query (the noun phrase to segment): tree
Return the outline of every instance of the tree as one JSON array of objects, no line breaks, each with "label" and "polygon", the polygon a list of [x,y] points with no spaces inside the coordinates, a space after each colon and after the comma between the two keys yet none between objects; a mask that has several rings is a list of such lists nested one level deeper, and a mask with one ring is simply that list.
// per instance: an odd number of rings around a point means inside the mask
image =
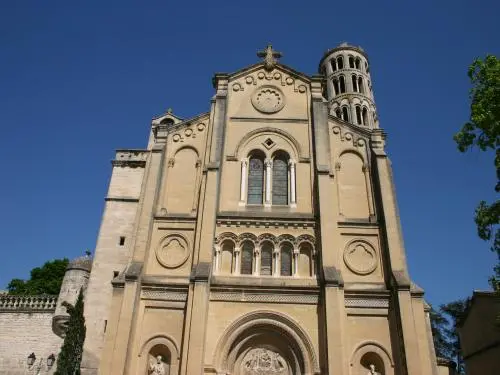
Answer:
[{"label": "tree", "polygon": [[430,314],[430,318],[431,328],[435,351],[436,357],[441,358],[452,359],[452,346],[447,337],[446,332],[449,322],[442,312],[431,307]]},{"label": "tree", "polygon": [[83,346],[86,334],[86,328],[85,324],[83,294],[81,289],[80,291],[77,300],[74,306],[66,302],[62,302],[70,316],[67,329],[62,347],[57,360],[57,369],[54,375],[80,375],[80,366],[83,350]]},{"label": "tree", "polygon": [[[495,187],[496,193],[500,192],[500,59],[492,55],[488,55],[483,59],[477,59],[470,65],[468,73],[472,86],[470,91],[471,107],[470,119],[454,137],[460,152],[465,152],[473,147],[477,147],[482,151],[493,151],[497,180]],[[495,290],[499,290],[500,272],[500,200],[488,203],[482,199],[475,211],[475,222],[477,226],[478,236],[483,240],[492,242],[491,250],[497,254],[497,263],[494,267],[494,274],[490,280],[491,285]]]},{"label": "tree", "polygon": [[439,311],[431,308],[430,317],[436,357],[444,358],[453,361],[457,364],[457,374],[465,374],[464,363],[461,352],[461,348],[459,336],[457,328],[465,314],[470,303],[470,298],[465,299],[460,299],[440,306]]},{"label": "tree", "polygon": [[8,293],[12,295],[38,295],[43,294],[58,295],[61,287],[62,282],[68,263],[68,259],[64,258],[46,262],[42,267],[33,268],[30,273],[31,276],[29,280],[13,279],[8,283]]}]

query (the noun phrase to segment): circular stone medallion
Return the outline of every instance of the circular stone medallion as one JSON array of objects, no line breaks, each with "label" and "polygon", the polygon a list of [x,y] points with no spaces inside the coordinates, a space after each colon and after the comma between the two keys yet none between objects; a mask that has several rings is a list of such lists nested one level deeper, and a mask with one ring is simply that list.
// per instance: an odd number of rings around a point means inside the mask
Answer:
[{"label": "circular stone medallion", "polygon": [[372,245],[368,242],[363,240],[354,240],[349,242],[344,251],[344,261],[348,268],[353,272],[360,275],[366,275],[374,271],[377,265],[377,255],[375,250]]},{"label": "circular stone medallion", "polygon": [[158,262],[162,265],[167,268],[176,268],[181,266],[188,259],[189,255],[189,247],[187,242],[183,236],[176,234],[171,234],[164,238],[160,243],[156,250],[156,255]]},{"label": "circular stone medallion", "polygon": [[259,111],[265,113],[275,113],[279,111],[284,107],[285,103],[285,98],[281,90],[274,86],[267,85],[259,87],[252,95],[251,101],[254,107]]}]

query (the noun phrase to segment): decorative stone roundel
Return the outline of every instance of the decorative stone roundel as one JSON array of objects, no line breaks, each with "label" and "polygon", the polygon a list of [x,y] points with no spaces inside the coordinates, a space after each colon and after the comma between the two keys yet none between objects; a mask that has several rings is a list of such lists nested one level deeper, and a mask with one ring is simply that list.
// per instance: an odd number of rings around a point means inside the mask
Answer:
[{"label": "decorative stone roundel", "polygon": [[375,270],[377,265],[377,255],[375,250],[371,244],[367,241],[361,240],[356,239],[348,243],[344,251],[344,261],[348,268],[353,272],[360,275],[364,275],[369,274]]},{"label": "decorative stone roundel", "polygon": [[187,242],[185,238],[178,234],[171,234],[164,238],[160,243],[156,250],[156,255],[158,262],[162,265],[167,268],[175,268],[179,267],[186,262],[189,256],[189,247]]},{"label": "decorative stone roundel", "polygon": [[275,113],[279,111],[284,107],[285,103],[285,98],[281,90],[274,86],[267,85],[259,87],[252,95],[251,101],[254,107],[259,111],[265,113]]}]

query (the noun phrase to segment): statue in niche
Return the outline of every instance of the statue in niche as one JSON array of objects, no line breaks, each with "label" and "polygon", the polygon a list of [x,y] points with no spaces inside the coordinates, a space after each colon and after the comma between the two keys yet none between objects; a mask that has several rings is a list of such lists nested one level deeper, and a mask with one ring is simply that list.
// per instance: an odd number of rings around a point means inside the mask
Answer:
[{"label": "statue in niche", "polygon": [[245,357],[243,361],[244,375],[284,375],[288,373],[286,361],[277,353],[266,349],[253,349]]},{"label": "statue in niche", "polygon": [[168,375],[165,370],[165,368],[164,364],[162,360],[162,356],[158,355],[156,358],[156,362],[152,362],[149,364],[148,373],[150,375]]},{"label": "statue in niche", "polygon": [[381,373],[376,371],[375,365],[374,364],[370,364],[369,367],[370,367],[370,371],[366,374],[369,375],[381,375]]}]

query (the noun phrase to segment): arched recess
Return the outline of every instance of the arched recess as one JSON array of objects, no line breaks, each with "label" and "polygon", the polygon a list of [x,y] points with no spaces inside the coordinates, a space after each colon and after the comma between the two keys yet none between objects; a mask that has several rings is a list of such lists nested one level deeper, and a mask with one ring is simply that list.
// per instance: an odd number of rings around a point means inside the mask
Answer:
[{"label": "arched recess", "polygon": [[352,151],[348,151],[341,154],[339,159],[340,169],[338,173],[339,204],[340,213],[346,218],[368,218],[370,214],[369,211],[369,201],[365,171],[363,158],[356,152]]},{"label": "arched recess", "polygon": [[374,341],[364,341],[357,346],[351,355],[350,364],[350,374],[354,375],[366,373],[369,373],[371,364],[375,366],[375,371],[383,375],[394,375],[394,363],[388,351],[380,344]]},{"label": "arched recess", "polygon": [[166,335],[163,334],[154,336],[147,340],[142,346],[139,354],[138,363],[138,369],[137,373],[148,373],[147,368],[157,355],[161,355],[165,362],[165,369],[169,371],[165,374],[172,375],[177,375],[179,372],[179,367],[180,355],[178,346],[174,339]]},{"label": "arched recess", "polygon": [[236,375],[243,375],[245,366],[251,365],[251,359],[259,355],[259,351],[264,352],[260,355],[268,356],[277,367],[280,362],[279,371],[274,371],[280,375],[320,375],[319,366],[312,343],[307,335],[299,325],[284,314],[272,311],[256,311],[247,314],[233,322],[226,330],[218,341],[214,355],[214,362],[217,373],[226,373]]},{"label": "arched recess", "polygon": [[297,159],[305,158],[304,154],[299,142],[289,133],[283,130],[277,128],[267,127],[256,129],[245,134],[238,143],[235,148],[233,154],[228,156],[229,159],[237,159],[245,157],[245,151],[248,152],[255,146],[250,144],[253,139],[260,136],[265,135],[277,136],[283,140],[289,145],[289,149],[286,150],[292,158]]},{"label": "arched recess", "polygon": [[227,275],[232,274],[235,270],[235,259],[234,250],[235,244],[230,240],[225,240],[221,246],[221,255],[220,274]]},{"label": "arched recess", "polygon": [[197,188],[197,176],[199,164],[198,154],[195,149],[188,147],[184,147],[177,151],[174,157],[168,163],[166,198],[166,208],[168,213],[191,213],[194,207],[195,192]]}]

